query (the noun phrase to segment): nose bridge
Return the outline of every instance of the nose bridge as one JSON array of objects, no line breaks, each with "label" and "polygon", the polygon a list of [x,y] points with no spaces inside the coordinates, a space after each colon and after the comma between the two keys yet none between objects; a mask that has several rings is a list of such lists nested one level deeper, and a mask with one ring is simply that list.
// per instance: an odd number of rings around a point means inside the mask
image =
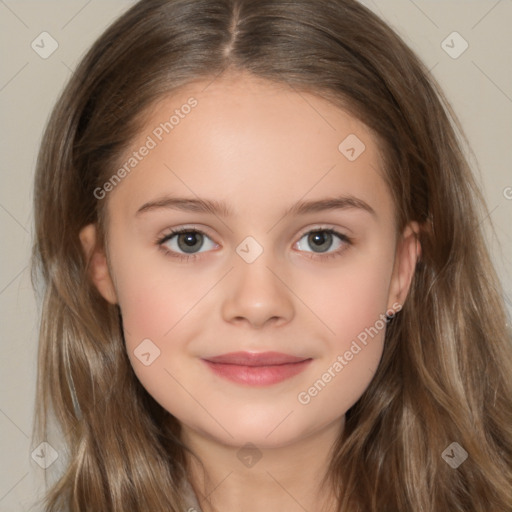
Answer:
[{"label": "nose bridge", "polygon": [[283,324],[290,321],[294,315],[294,306],[292,300],[292,294],[278,277],[280,273],[272,256],[273,252],[270,248],[266,250],[252,238],[248,237],[237,246],[235,268],[228,280],[226,291],[223,296],[222,313],[225,320],[229,322],[237,322],[246,321],[254,327],[261,327],[271,320],[276,323]]}]

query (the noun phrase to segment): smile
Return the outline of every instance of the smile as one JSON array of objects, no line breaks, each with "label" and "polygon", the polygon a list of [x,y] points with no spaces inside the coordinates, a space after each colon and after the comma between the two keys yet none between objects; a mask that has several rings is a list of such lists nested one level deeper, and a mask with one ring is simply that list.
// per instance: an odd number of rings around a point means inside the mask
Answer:
[{"label": "smile", "polygon": [[267,386],[279,383],[296,375],[304,371],[312,360],[311,358],[302,358],[274,352],[259,353],[237,352],[208,358],[202,360],[216,375],[236,383],[254,386]]}]

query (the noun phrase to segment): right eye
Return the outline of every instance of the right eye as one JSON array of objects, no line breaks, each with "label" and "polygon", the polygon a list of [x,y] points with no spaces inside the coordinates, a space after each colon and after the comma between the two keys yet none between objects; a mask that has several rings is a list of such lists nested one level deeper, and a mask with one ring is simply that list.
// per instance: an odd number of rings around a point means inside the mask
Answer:
[{"label": "right eye", "polygon": [[[214,249],[218,245],[211,240],[209,236],[201,230],[189,228],[181,228],[172,231],[167,234],[157,242],[170,256],[180,258],[189,259],[199,253]],[[206,250],[201,251],[202,248]]]}]

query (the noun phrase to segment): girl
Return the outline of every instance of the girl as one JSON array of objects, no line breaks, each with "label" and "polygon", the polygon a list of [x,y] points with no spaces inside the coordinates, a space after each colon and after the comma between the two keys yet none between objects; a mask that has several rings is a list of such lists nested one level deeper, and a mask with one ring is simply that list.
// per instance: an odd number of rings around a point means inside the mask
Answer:
[{"label": "girl", "polygon": [[45,498],[46,511],[237,511],[444,512],[509,511],[512,507],[512,350],[502,293],[479,226],[487,211],[459,144],[460,126],[438,86],[412,51],[376,16],[354,0],[144,0],[133,6],[100,37],[81,63],[56,106],[42,142],[35,185],[36,236],[33,267],[45,284],[40,340],[36,435],[65,455],[49,435],[49,419],[57,418],[66,446],[66,467]]}]

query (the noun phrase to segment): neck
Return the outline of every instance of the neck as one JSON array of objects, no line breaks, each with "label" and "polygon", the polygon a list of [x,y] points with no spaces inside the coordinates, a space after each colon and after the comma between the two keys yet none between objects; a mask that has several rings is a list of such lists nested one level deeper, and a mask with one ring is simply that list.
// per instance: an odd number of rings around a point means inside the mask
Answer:
[{"label": "neck", "polygon": [[200,458],[202,465],[193,457],[187,454],[189,478],[203,512],[211,512],[244,510],[244,512],[260,512],[280,509],[289,512],[334,512],[337,508],[333,491],[329,486],[328,480],[324,481],[332,453],[334,443],[341,434],[344,424],[344,417],[318,431],[285,446],[265,446],[257,447],[246,443],[241,447],[221,444],[183,425],[182,432],[183,441]]}]

